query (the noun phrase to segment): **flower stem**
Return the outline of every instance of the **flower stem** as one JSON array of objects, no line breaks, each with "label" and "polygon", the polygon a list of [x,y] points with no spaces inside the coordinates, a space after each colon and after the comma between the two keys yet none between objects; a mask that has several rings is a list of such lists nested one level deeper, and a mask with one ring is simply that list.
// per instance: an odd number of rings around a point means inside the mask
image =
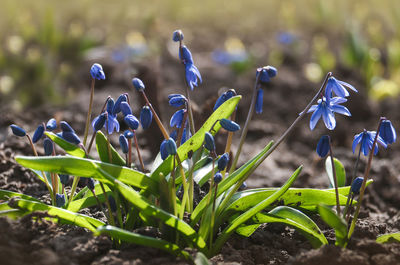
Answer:
[{"label": "flower stem", "polygon": [[144,164],[143,162],[139,147],[135,131],[134,134],[134,141],[137,152],[138,157],[143,173],[145,170]]},{"label": "flower stem", "polygon": [[160,130],[166,140],[170,139],[169,138],[169,135],[167,131],[163,125],[159,117],[149,101],[144,91],[141,91],[141,93],[146,103],[149,107],[153,115]]},{"label": "flower stem", "polygon": [[195,133],[195,128],[193,114],[192,110],[192,106],[190,98],[189,89],[187,84],[186,83],[185,95],[186,93],[187,103],[187,107],[189,115],[189,120],[190,130],[193,136]]},{"label": "flower stem", "polygon": [[334,182],[335,187],[336,203],[337,215],[340,216],[340,205],[338,189],[338,185],[337,181],[336,170],[334,162],[333,152],[332,149],[331,139],[329,136],[329,145],[330,159],[332,167],[332,171]]},{"label": "flower stem", "polygon": [[366,184],[369,174],[371,168],[372,160],[377,143],[377,140],[379,136],[379,131],[382,121],[386,119],[387,118],[381,117],[377,128],[376,133],[374,140],[368,159],[367,165],[365,170],[364,177],[360,191],[359,197],[354,215],[349,229],[347,238],[350,239],[354,231],[356,222],[357,221],[360,210],[361,205],[363,198],[366,186]]},{"label": "flower stem", "polygon": [[[227,139],[224,153],[228,153],[229,154],[231,149],[233,134],[233,132],[228,132],[228,136]],[[234,121],[235,121],[236,117],[236,109],[235,109],[231,116],[231,120]],[[227,170],[227,168],[225,168],[225,169],[221,171],[222,176],[224,177]]]},{"label": "flower stem", "polygon": [[[350,186],[351,186],[353,182],[356,177],[357,169],[358,171],[358,166],[360,158],[361,152],[361,146],[360,144],[357,158],[353,172],[352,177],[350,184]],[[351,188],[350,188],[348,193],[346,205],[343,214],[343,219],[346,216],[349,208],[352,203],[351,201],[350,203],[351,192]]]},{"label": "flower stem", "polygon": [[92,78],[91,83],[91,88],[90,99],[88,112],[86,122],[84,136],[83,144],[85,147],[87,140],[88,134],[91,117],[92,107],[93,103],[94,93],[95,80],[96,79]]}]

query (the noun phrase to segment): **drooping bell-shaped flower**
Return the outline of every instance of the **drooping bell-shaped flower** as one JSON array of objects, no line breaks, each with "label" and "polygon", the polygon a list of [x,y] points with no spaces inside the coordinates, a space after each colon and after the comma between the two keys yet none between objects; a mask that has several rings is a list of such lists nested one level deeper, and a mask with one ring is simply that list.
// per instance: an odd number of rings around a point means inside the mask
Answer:
[{"label": "drooping bell-shaped flower", "polygon": [[236,123],[230,120],[224,118],[220,120],[220,123],[221,127],[228,131],[233,132],[240,130],[240,126]]},{"label": "drooping bell-shaped flower", "polygon": [[396,140],[396,132],[390,120],[383,120],[380,127],[379,132],[379,136],[384,140],[386,144],[391,144],[395,142]]},{"label": "drooping bell-shaped flower", "polygon": [[318,155],[322,158],[324,158],[328,153],[330,149],[330,137],[327,135],[323,135],[320,139],[317,145],[316,151]]},{"label": "drooping bell-shaped flower", "polygon": [[39,141],[42,137],[44,134],[45,129],[44,125],[40,124],[35,131],[32,138],[32,142],[35,143]]},{"label": "drooping bell-shaped flower", "polygon": [[90,70],[90,73],[93,78],[94,79],[101,80],[105,80],[106,77],[105,74],[101,65],[97,63],[93,64]]}]

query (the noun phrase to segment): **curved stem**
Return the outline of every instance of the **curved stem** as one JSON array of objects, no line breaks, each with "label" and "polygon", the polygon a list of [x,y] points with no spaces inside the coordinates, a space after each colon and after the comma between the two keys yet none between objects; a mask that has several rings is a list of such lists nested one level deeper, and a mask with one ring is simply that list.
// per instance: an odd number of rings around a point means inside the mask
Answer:
[{"label": "curved stem", "polygon": [[90,120],[91,120],[92,104],[93,106],[94,90],[95,80],[96,79],[92,78],[91,85],[91,90],[89,106],[86,122],[84,136],[83,144],[85,147],[87,140],[88,135]]},{"label": "curved stem", "polygon": [[141,93],[146,103],[149,107],[153,115],[160,130],[166,140],[170,139],[169,138],[169,135],[167,131],[163,125],[159,117],[149,101],[144,91],[141,91]]},{"label": "curved stem", "polygon": [[134,141],[138,156],[139,161],[143,172],[145,171],[144,163],[143,162],[139,147],[135,131],[134,134]]}]

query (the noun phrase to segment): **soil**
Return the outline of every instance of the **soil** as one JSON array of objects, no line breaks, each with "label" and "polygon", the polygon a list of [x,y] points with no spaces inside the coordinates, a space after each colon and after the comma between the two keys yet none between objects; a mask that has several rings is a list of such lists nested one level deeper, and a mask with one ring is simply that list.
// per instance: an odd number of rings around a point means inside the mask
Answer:
[{"label": "soil", "polygon": [[[334,246],[334,232],[321,222],[318,217],[313,216],[331,244],[314,250],[306,239],[294,230],[283,225],[275,224],[264,225],[249,238],[234,235],[223,248],[221,253],[211,259],[213,264],[364,264],[400,264],[400,243],[379,244],[374,241],[378,235],[400,231],[400,154],[400,147],[397,142],[386,150],[380,149],[378,155],[374,158],[370,176],[375,181],[368,188],[354,235],[347,249]],[[293,186],[323,188],[328,187],[328,179],[324,170],[324,162],[313,152],[320,135],[329,133],[333,140],[335,154],[345,166],[349,177],[356,158],[350,148],[354,135],[364,129],[375,130],[380,114],[390,118],[395,127],[400,125],[400,115],[398,99],[389,99],[378,104],[368,99],[356,73],[343,69],[334,76],[359,87],[359,94],[352,94],[347,106],[353,114],[351,118],[336,115],[338,125],[334,132],[328,132],[320,122],[314,131],[309,131],[309,115],[296,127],[287,140],[256,171],[247,182],[249,188],[278,186],[283,184],[290,175],[302,163],[305,168]],[[116,249],[106,236],[93,237],[91,233],[82,228],[66,225],[59,225],[44,221],[36,221],[29,215],[17,220],[0,218],[0,264],[187,264],[184,260],[178,259],[159,250],[132,245],[124,245]],[[32,155],[30,147],[24,140],[11,135],[8,127],[12,122],[21,125],[32,133],[38,124],[52,117],[69,122],[82,136],[89,92],[83,88],[74,102],[61,108],[48,106],[22,113],[10,113],[5,105],[1,107],[0,128],[0,188],[23,193],[48,201],[45,186],[28,170],[18,165],[13,158],[16,154]],[[300,66],[285,64],[279,70],[278,76],[271,81],[264,94],[264,113],[255,116],[249,130],[240,163],[249,159],[272,139],[277,139],[303,109],[312,97],[319,85],[311,83],[302,77]],[[202,72],[204,83],[192,93],[195,103],[195,118],[200,121],[205,119],[211,111],[220,83],[235,90],[242,95],[249,95],[254,77],[254,72],[236,76],[227,68],[200,61],[199,68]],[[166,54],[159,63],[151,62],[135,66],[136,71],[146,84],[151,82],[150,96],[161,111],[163,120],[167,122],[174,109],[165,104],[167,94],[176,92],[183,84],[181,77],[182,66]],[[158,132],[145,133],[139,130],[138,135],[145,163],[149,164],[160,143],[154,139]],[[99,111],[108,94],[116,98],[123,91],[107,83],[96,90],[95,112]],[[238,123],[242,124],[247,114],[250,98],[244,96],[237,110]],[[134,113],[139,113],[141,104],[136,92],[129,90]],[[367,159],[362,156],[358,175],[362,175]],[[84,213],[98,215],[96,208]],[[225,137],[222,132],[216,141],[223,141]],[[113,143],[118,146],[118,139],[113,137]],[[119,80],[125,87],[128,82]]]}]

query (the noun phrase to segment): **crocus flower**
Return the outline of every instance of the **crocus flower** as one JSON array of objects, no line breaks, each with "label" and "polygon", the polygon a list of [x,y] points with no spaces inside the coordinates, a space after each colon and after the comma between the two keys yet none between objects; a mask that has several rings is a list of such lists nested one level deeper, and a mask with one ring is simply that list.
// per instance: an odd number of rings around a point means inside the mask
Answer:
[{"label": "crocus flower", "polygon": [[339,97],[347,97],[350,95],[348,91],[347,91],[345,87],[349,88],[355,92],[358,92],[353,86],[343,81],[337,80],[332,76],[328,78],[328,79],[325,91],[325,95],[329,97],[331,97],[332,91]]},{"label": "crocus flower", "polygon": [[314,112],[311,117],[310,122],[310,129],[313,130],[321,117],[322,117],[324,122],[326,126],[329,130],[333,130],[336,125],[336,121],[334,115],[335,112],[347,116],[351,116],[351,114],[347,108],[339,104],[343,103],[347,101],[346,99],[341,97],[337,97],[329,98],[324,97],[318,100],[318,105],[312,105],[307,113]]},{"label": "crocus flower", "polygon": [[264,90],[261,88],[257,90],[257,95],[256,99],[255,110],[257,114],[261,114],[262,113],[263,101],[263,96]]},{"label": "crocus flower", "polygon": [[394,143],[396,140],[396,132],[390,121],[391,120],[383,120],[380,127],[379,132],[379,136],[386,142],[384,143],[390,144]]},{"label": "crocus flower", "polygon": [[323,135],[320,139],[317,145],[316,151],[319,156],[323,158],[327,155],[330,149],[330,139],[328,135]]},{"label": "crocus flower", "polygon": [[105,80],[105,74],[101,65],[97,63],[96,63],[94,64],[93,64],[90,70],[91,75],[93,78],[94,79],[101,80]]},{"label": "crocus flower", "polygon": [[[376,135],[376,131],[368,131],[364,130],[364,131],[354,136],[354,138],[352,146],[353,153],[355,153],[356,148],[359,143],[361,147],[361,150],[366,157],[371,149],[372,150],[374,140]],[[377,143],[374,150],[374,154],[375,156],[378,152],[378,143],[381,144],[384,148],[388,148],[384,140],[379,136],[378,135],[377,142]]]},{"label": "crocus flower", "polygon": [[12,131],[14,135],[21,137],[27,136],[26,135],[26,134],[25,130],[18,126],[14,124],[12,124],[10,125],[11,131]]}]

